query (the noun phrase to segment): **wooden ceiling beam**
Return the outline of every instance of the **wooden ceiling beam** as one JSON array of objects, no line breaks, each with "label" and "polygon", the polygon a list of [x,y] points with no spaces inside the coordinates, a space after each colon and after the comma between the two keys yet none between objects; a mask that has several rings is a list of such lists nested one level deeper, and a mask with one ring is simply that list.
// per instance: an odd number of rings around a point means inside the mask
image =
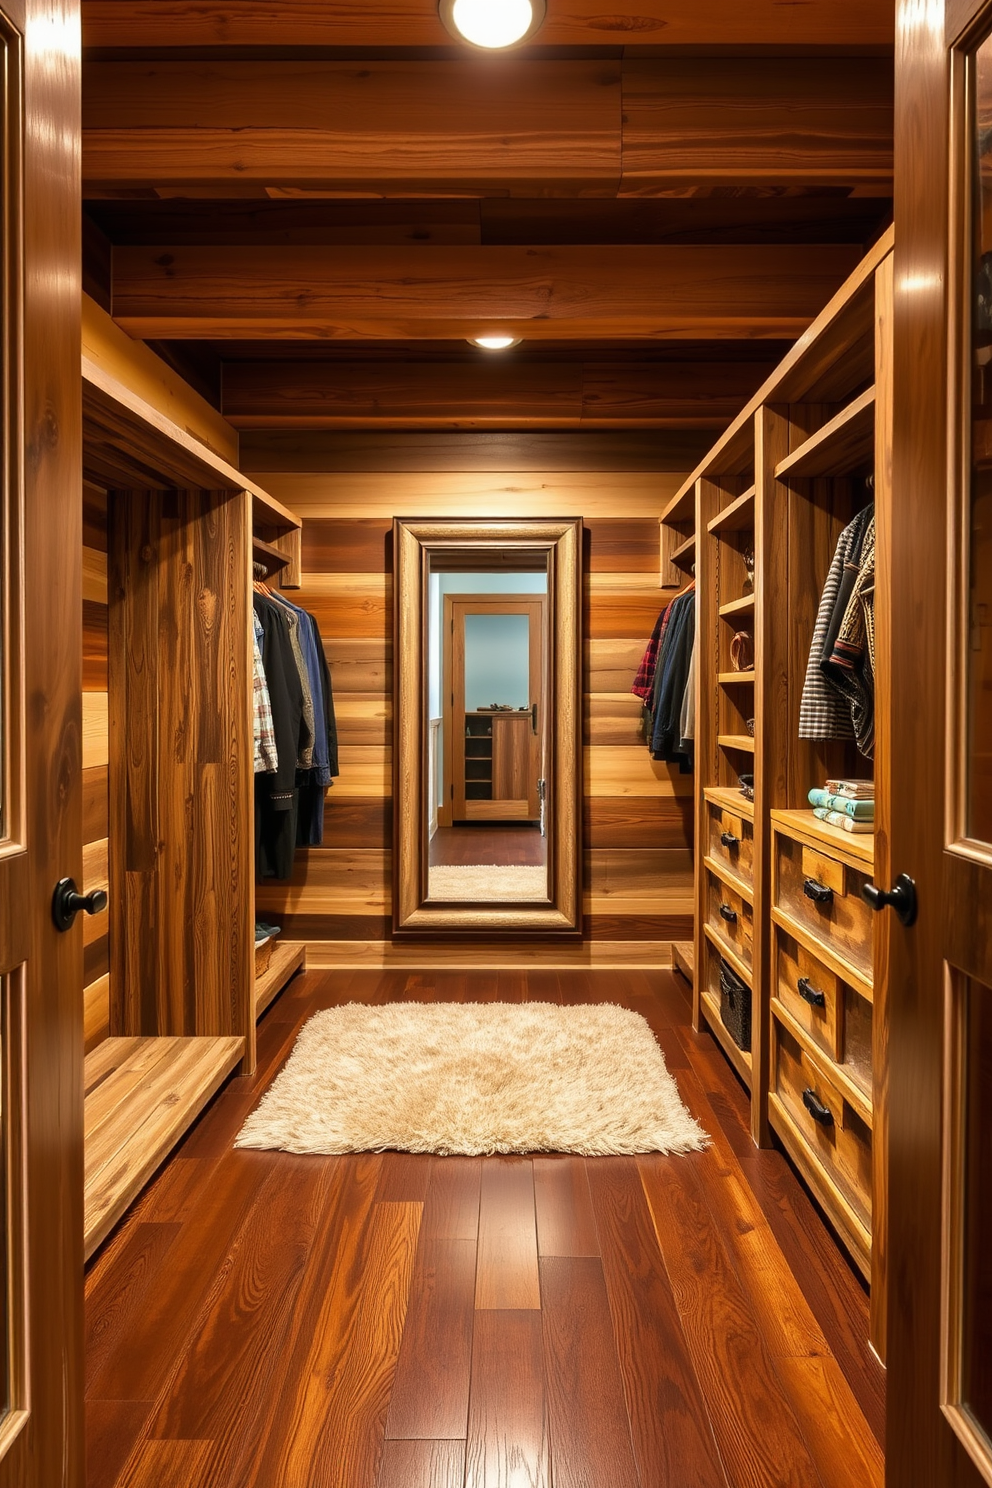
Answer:
[{"label": "wooden ceiling beam", "polygon": [[792,338],[801,333],[860,260],[860,249],[843,245],[705,246],[329,248],[308,246],[116,247],[113,256],[113,317],[129,334],[146,339],[463,339],[499,329],[532,341],[615,338],[684,339]]},{"label": "wooden ceiling beam", "polygon": [[83,188],[90,198],[131,189],[394,195],[639,196],[728,185],[796,188],[838,186],[884,196],[891,194],[893,105],[891,62],[873,58],[683,59],[630,62],[505,60],[498,66],[470,57],[462,61],[367,62],[193,61],[94,62],[87,66],[83,116]]},{"label": "wooden ceiling beam", "polygon": [[496,358],[480,352],[478,362],[421,363],[227,362],[223,370],[222,411],[226,420],[239,429],[482,428],[724,428],[772,371],[771,362],[677,362],[667,363],[534,362],[509,354]]},{"label": "wooden ceiling beam", "polygon": [[[452,40],[439,21],[435,5],[419,0],[280,0],[280,4],[262,4],[257,0],[82,0],[83,40],[87,48],[162,47],[350,47],[371,48],[450,45]],[[537,38],[541,45],[596,45],[653,44],[659,46],[849,46],[892,47],[894,40],[894,8],[890,0],[808,0],[803,4],[782,5],[781,0],[682,0],[639,0],[631,6],[604,6],[601,0],[549,0],[548,16]]]}]

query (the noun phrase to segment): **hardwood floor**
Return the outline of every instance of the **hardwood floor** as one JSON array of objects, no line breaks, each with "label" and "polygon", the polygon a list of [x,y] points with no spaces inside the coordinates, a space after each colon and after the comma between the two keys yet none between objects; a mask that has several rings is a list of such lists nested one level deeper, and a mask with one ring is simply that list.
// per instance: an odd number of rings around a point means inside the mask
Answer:
[{"label": "hardwood floor", "polygon": [[431,842],[429,860],[431,865],[524,865],[543,866],[546,862],[547,839],[542,836],[538,826],[509,824],[496,827],[471,825],[439,828]]},{"label": "hardwood floor", "polygon": [[[883,1372],[867,1346],[867,1296],[781,1153],[751,1146],[745,1095],[710,1036],[691,1033],[685,985],[666,972],[361,972],[304,974],[275,1002],[259,1028],[259,1072],[231,1081],[96,1258],[87,1280],[88,1488],[511,1488],[874,1488],[882,1483]],[[714,1139],[708,1152],[680,1158],[440,1158],[393,1153],[321,1158],[233,1150],[231,1141],[312,1012],[343,1002],[404,1000],[618,1001],[649,1018],[686,1102]]]}]

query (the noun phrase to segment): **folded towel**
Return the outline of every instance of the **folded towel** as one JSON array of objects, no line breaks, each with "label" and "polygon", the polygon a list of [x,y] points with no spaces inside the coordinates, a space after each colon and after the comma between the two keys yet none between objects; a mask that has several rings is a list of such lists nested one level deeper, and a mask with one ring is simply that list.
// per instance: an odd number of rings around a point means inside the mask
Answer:
[{"label": "folded towel", "polygon": [[826,789],[831,793],[849,799],[874,799],[875,789],[873,780],[846,778],[826,780]]},{"label": "folded towel", "polygon": [[834,812],[822,807],[815,807],[813,813],[817,818],[832,826],[840,828],[849,833],[859,834],[870,833],[875,829],[872,821],[857,821],[844,813]]},{"label": "folded towel", "polygon": [[874,800],[854,800],[833,794],[824,789],[814,788],[808,792],[808,799],[813,808],[822,808],[835,812],[845,813],[850,817],[859,821],[870,821],[874,819],[875,805]]}]

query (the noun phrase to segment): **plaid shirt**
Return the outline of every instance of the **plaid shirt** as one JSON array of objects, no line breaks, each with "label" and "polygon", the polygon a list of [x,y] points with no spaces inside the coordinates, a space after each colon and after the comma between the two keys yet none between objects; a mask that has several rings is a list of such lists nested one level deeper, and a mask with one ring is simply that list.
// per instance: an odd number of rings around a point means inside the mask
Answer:
[{"label": "plaid shirt", "polygon": [[263,631],[257,615],[253,615],[253,663],[254,739],[254,773],[274,773],[278,767],[278,757],[275,739],[270,698],[259,644]]}]

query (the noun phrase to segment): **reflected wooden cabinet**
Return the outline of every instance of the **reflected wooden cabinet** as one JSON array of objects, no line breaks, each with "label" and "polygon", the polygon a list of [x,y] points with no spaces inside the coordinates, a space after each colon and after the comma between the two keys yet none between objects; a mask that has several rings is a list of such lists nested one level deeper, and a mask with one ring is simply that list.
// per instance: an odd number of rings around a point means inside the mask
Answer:
[{"label": "reflected wooden cabinet", "polygon": [[464,821],[535,820],[539,817],[537,736],[533,730],[530,712],[505,714],[480,711],[465,713]]}]

